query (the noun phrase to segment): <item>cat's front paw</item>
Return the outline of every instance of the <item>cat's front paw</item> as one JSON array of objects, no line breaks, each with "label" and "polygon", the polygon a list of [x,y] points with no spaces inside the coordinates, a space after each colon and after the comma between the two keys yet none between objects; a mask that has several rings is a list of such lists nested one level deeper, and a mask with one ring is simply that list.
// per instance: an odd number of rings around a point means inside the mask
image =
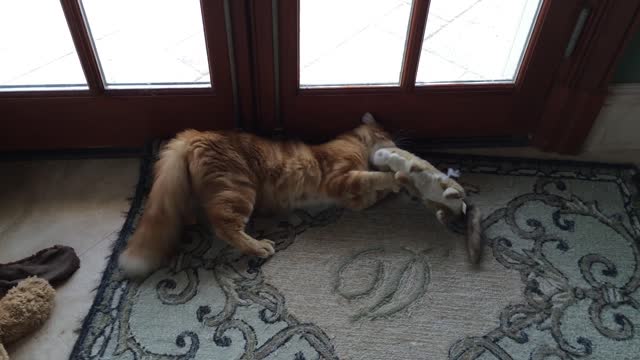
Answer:
[{"label": "cat's front paw", "polygon": [[392,180],[388,188],[388,190],[393,191],[391,192],[397,193],[401,191],[404,186],[410,182],[410,179],[407,173],[400,171],[398,171],[394,173],[393,174]]},{"label": "cat's front paw", "polygon": [[401,156],[395,153],[389,155],[387,162],[389,166],[392,170],[399,171],[410,172],[413,167],[413,163],[412,161]]}]

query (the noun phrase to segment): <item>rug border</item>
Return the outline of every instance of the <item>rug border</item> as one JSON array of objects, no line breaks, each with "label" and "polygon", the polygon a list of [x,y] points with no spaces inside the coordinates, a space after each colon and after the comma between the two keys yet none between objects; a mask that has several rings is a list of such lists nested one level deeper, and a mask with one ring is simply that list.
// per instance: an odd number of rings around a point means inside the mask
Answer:
[{"label": "rug border", "polygon": [[90,326],[98,310],[98,305],[102,302],[106,288],[108,284],[107,280],[112,277],[113,272],[117,269],[118,256],[128,237],[134,229],[134,223],[136,219],[136,215],[139,211],[142,205],[148,191],[148,187],[147,180],[152,168],[154,161],[154,154],[155,142],[151,142],[146,144],[140,161],[138,178],[133,198],[131,198],[129,210],[127,211],[125,221],[121,229],[118,234],[118,237],[110,247],[111,253],[108,255],[109,259],[100,279],[100,283],[96,289],[97,291],[90,308],[82,321],[79,335],[75,342],[69,358],[71,360],[77,359],[82,349],[81,346],[84,342],[90,330]]},{"label": "rug border", "polygon": [[429,157],[439,160],[455,161],[469,163],[476,161],[503,162],[538,165],[545,163],[561,166],[593,167],[593,166],[611,169],[623,169],[640,171],[640,166],[630,162],[613,163],[607,162],[589,161],[585,161],[569,159],[547,159],[523,157],[500,156],[492,155],[487,155],[467,154],[424,151],[420,151],[415,153],[426,159]]},{"label": "rug border", "polygon": [[[97,291],[90,308],[82,321],[81,329],[69,357],[70,360],[78,359],[79,354],[82,350],[81,346],[84,342],[90,330],[90,326],[98,310],[98,305],[103,302],[104,293],[108,284],[105,280],[109,279],[117,268],[117,258],[128,237],[134,229],[134,223],[137,215],[149,190],[150,185],[147,181],[151,172],[159,144],[159,141],[148,142],[144,149],[139,168],[139,175],[135,190],[134,196],[131,200],[124,224],[118,234],[118,238],[113,243],[106,267],[103,271]],[[460,165],[480,161],[503,163],[517,163],[518,165],[538,167],[543,163],[561,166],[587,167],[592,166],[611,169],[628,170],[640,173],[640,167],[633,164],[617,164],[579,161],[562,159],[544,159],[458,154],[431,152],[417,152],[420,156],[434,160],[458,162]],[[632,181],[626,181],[628,185],[637,187],[640,192],[640,186]],[[624,207],[628,216],[634,216],[633,211]]]}]

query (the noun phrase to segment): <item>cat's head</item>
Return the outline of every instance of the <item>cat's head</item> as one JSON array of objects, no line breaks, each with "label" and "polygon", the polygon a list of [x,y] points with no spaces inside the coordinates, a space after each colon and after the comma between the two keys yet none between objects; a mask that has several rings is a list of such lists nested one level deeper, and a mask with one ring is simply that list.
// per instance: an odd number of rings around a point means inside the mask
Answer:
[{"label": "cat's head", "polygon": [[354,130],[356,136],[368,147],[373,151],[382,148],[395,147],[395,145],[390,134],[385,131],[382,127],[375,119],[371,113],[365,113],[362,118],[362,123],[364,123]]}]

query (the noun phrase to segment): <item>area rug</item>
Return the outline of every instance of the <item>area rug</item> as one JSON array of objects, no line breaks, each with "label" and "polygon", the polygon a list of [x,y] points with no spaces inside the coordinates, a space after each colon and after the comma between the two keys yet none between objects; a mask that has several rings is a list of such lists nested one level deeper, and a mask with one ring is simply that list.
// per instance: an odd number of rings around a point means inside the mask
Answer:
[{"label": "area rug", "polygon": [[638,176],[634,168],[588,164],[466,158],[428,158],[442,167],[460,168],[472,202],[482,208],[486,247],[480,266],[469,265],[465,254],[463,236],[442,227],[430,212],[404,195],[393,196],[363,213],[330,208],[299,211],[277,218],[254,218],[248,229],[257,237],[277,241],[277,254],[267,261],[242,256],[212,236],[206,225],[186,229],[180,252],[171,264],[140,282],[125,281],[115,263],[142,212],[151,177],[152,153],[143,161],[139,185],[129,213],[72,354],[71,359],[411,359],[531,359],[535,360],[576,359],[640,359],[640,291],[638,194],[630,179]]}]

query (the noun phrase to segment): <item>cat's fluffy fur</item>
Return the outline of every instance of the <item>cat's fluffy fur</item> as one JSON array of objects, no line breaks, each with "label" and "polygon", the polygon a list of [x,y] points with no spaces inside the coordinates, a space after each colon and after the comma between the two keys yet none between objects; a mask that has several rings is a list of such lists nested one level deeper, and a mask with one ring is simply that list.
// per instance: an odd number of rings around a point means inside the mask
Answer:
[{"label": "cat's fluffy fur", "polygon": [[370,114],[365,114],[362,125],[330,142],[319,145],[308,145],[298,142],[275,142],[246,133],[232,132],[204,132],[189,130],[180,133],[165,146],[155,167],[155,180],[139,223],[119,261],[121,267],[128,276],[144,276],[159,266],[171,256],[184,224],[192,217],[193,201],[197,201],[202,207],[217,236],[246,254],[262,257],[274,255],[274,242],[267,239],[254,239],[245,232],[245,226],[254,210],[284,210],[304,206],[310,203],[334,203],[352,209],[361,209],[371,206],[390,191],[398,191],[399,185],[393,173],[370,170],[370,157],[378,148],[395,146],[389,135],[378,125]]}]

